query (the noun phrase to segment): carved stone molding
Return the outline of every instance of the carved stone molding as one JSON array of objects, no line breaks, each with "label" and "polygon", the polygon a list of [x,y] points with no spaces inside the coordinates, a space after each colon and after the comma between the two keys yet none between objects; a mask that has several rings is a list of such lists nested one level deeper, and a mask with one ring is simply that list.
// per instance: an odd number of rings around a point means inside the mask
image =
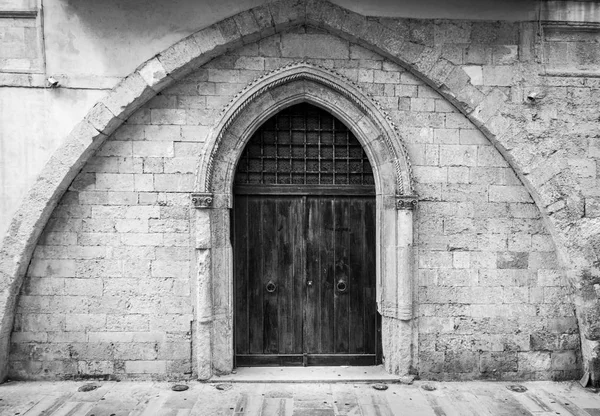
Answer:
[{"label": "carved stone molding", "polygon": [[295,61],[266,73],[257,78],[244,87],[220,112],[221,121],[213,128],[214,139],[208,141],[213,143],[207,154],[206,167],[206,176],[200,186],[205,193],[213,191],[213,181],[214,159],[224,134],[240,113],[253,101],[266,92],[278,86],[298,80],[309,80],[323,85],[343,95],[357,106],[374,120],[378,120],[382,129],[382,139],[392,157],[396,172],[396,187],[398,194],[414,193],[412,166],[409,159],[408,153],[398,127],[384,108],[371,94],[363,91],[359,85],[338,72],[326,67],[309,63],[304,61]]},{"label": "carved stone molding", "polygon": [[401,196],[397,196],[396,199],[396,209],[399,210],[413,210],[416,208],[418,201],[417,197],[413,195],[406,195]]},{"label": "carved stone molding", "polygon": [[203,209],[212,208],[213,202],[213,193],[191,193],[191,201],[194,208],[198,208]]}]

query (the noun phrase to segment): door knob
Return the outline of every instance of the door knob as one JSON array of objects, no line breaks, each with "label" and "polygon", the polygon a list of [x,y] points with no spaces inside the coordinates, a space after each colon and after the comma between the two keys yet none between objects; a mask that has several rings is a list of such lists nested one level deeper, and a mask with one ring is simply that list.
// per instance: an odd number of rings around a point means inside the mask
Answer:
[{"label": "door knob", "polygon": [[267,292],[272,293],[275,291],[277,286],[276,285],[273,281],[270,281],[266,284],[266,288]]},{"label": "door knob", "polygon": [[313,285],[313,281],[311,280],[309,280],[305,283],[307,283],[307,286],[311,286]]},{"label": "door knob", "polygon": [[347,284],[345,280],[341,279],[340,279],[337,284],[337,288],[339,292],[345,292],[347,289]]}]

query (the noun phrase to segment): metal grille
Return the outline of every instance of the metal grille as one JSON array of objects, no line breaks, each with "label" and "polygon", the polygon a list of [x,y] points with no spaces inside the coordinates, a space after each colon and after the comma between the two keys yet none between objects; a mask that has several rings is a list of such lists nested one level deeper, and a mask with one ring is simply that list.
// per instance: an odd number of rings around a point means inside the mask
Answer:
[{"label": "metal grille", "polygon": [[269,119],[255,133],[245,148],[237,168],[235,179],[237,185],[259,184],[306,185],[373,185],[374,181],[371,166],[361,145],[351,131],[341,122],[328,112],[307,103],[302,103],[285,109]]}]

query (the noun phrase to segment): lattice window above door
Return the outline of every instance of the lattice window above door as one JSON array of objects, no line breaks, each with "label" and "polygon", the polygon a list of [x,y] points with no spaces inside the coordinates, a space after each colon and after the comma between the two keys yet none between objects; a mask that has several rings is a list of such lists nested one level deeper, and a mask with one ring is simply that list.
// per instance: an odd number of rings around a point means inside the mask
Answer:
[{"label": "lattice window above door", "polygon": [[328,112],[310,104],[303,103],[286,108],[265,122],[254,134],[246,146],[239,162],[235,178],[235,185],[373,185],[374,181],[372,169],[364,150],[352,132],[341,122]]}]

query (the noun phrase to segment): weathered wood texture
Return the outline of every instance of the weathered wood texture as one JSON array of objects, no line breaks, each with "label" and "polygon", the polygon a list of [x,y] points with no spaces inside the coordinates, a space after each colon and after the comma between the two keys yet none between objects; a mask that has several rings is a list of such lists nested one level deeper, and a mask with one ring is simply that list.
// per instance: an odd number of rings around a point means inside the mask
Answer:
[{"label": "weathered wood texture", "polygon": [[[235,341],[238,364],[279,364],[300,365],[304,362],[297,357],[281,357],[281,355],[311,355],[303,364],[352,363],[375,363],[379,344],[375,298],[375,199],[367,196],[291,196],[236,195],[234,211],[234,230],[236,318]],[[251,355],[264,355],[254,361]]]}]

